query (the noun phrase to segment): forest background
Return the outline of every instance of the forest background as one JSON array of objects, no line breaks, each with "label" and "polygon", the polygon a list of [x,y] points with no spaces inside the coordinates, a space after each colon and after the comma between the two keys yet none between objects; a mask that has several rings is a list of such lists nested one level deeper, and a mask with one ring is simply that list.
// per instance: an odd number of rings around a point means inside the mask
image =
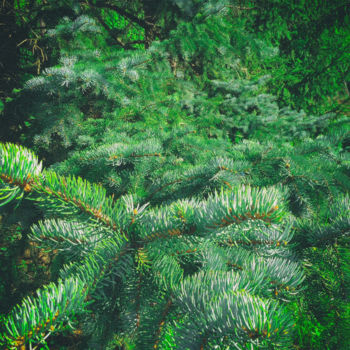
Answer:
[{"label": "forest background", "polygon": [[[263,331],[232,336],[232,344],[208,335],[205,342],[191,344],[186,334],[174,335],[174,314],[167,306],[173,292],[161,296],[166,312],[160,311],[161,319],[145,315],[145,330],[128,334],[122,326],[109,333],[105,324],[97,337],[92,336],[89,327],[80,325],[73,330],[62,321],[62,328],[46,340],[39,337],[36,344],[49,349],[76,349],[99,343],[100,349],[153,348],[179,348],[178,343],[194,348],[237,347],[316,349],[347,349],[350,345],[350,269],[349,230],[350,226],[349,181],[350,22],[348,1],[304,0],[229,1],[181,0],[97,1],[5,0],[0,3],[0,141],[33,149],[45,166],[61,176],[76,176],[101,185],[116,199],[132,194],[136,214],[147,206],[153,210],[187,199],[210,201],[216,191],[233,190],[242,184],[262,188],[280,185],[286,202],[283,215],[293,222],[293,237],[276,240],[290,243],[289,260],[300,265],[289,265],[289,274],[300,268],[300,274],[291,283],[299,293],[289,293],[289,286],[284,282],[269,289],[272,298],[286,303],[295,325],[292,335],[286,340],[269,343]],[[0,234],[0,333],[7,334],[13,307],[43,285],[62,277],[61,269],[68,262],[85,256],[84,249],[76,248],[71,239],[56,241],[44,224],[32,225],[43,219],[55,220],[68,213],[52,214],[51,204],[31,196],[32,184],[25,180],[15,186],[10,183],[4,160],[9,149],[2,148]],[[157,271],[162,291],[197,272],[199,264],[218,271],[223,238],[208,236],[201,254],[196,242],[176,243],[168,256],[183,250],[190,256],[166,262],[152,255],[152,249],[135,248],[134,272],[124,272],[129,276],[148,276],[141,284],[146,290],[137,297],[149,298],[147,278]],[[254,236],[234,240],[256,254],[253,245],[260,241]],[[23,346],[8,335],[0,339],[9,346]],[[285,257],[287,253],[272,253],[265,247],[261,256]],[[122,299],[118,300],[118,313],[126,313]],[[27,340],[31,325],[27,319],[28,328],[22,336]],[[147,214],[139,221],[147,227]],[[79,257],[73,253],[73,245],[79,252]],[[237,260],[231,267],[239,270]]]}]

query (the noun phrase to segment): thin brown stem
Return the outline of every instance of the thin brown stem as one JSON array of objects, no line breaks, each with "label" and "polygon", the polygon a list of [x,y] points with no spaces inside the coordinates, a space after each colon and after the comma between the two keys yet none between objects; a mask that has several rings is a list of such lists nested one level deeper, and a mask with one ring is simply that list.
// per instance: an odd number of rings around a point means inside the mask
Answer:
[{"label": "thin brown stem", "polygon": [[154,349],[158,349],[159,341],[160,341],[160,337],[162,330],[164,327],[165,321],[168,314],[172,305],[172,301],[171,297],[170,297],[164,308],[160,321],[158,324],[158,328],[156,334],[156,339],[155,343],[153,347]]}]

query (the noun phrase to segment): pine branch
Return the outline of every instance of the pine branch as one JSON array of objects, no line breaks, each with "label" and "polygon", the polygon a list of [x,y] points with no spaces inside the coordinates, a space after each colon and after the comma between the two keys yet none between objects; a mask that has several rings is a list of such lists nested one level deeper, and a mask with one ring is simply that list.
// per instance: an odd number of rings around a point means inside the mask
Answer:
[{"label": "pine branch", "polygon": [[102,187],[74,177],[62,177],[52,172],[45,171],[41,173],[41,166],[31,152],[21,147],[10,145],[4,145],[1,150],[3,158],[0,171],[2,181],[9,185],[3,191],[10,192],[3,197],[6,203],[17,196],[22,197],[24,192],[34,192],[38,194],[45,195],[47,200],[42,204],[57,210],[59,204],[69,205],[66,210],[70,211],[73,209],[85,214],[100,222],[109,228],[119,233],[126,238],[126,233],[121,230],[121,225],[123,218],[123,212],[117,213],[115,209],[119,206],[119,210],[122,210],[123,204],[114,203],[112,197],[107,197],[106,192]]},{"label": "pine branch", "polygon": [[61,330],[66,324],[68,319],[73,319],[78,310],[84,311],[86,304],[84,301],[86,296],[83,287],[83,282],[75,277],[64,281],[60,280],[56,285],[52,283],[43,290],[37,292],[37,298],[35,299],[28,297],[19,305],[14,309],[5,322],[6,327],[9,335],[10,344],[20,348],[27,342],[34,343],[40,341],[40,334],[50,331],[51,333]]},{"label": "pine branch", "polygon": [[33,225],[31,228],[32,233],[30,237],[31,240],[38,242],[39,246],[53,250],[58,249],[62,251],[70,252],[75,255],[85,252],[95,246],[101,239],[106,237],[106,232],[102,229],[87,225],[86,223],[75,221],[68,221],[57,219],[52,219],[39,222],[37,225]]}]

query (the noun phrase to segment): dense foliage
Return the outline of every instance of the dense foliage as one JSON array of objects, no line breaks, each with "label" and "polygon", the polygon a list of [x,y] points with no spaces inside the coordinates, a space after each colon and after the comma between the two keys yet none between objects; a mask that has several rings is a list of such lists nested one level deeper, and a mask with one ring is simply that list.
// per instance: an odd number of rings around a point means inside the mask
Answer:
[{"label": "dense foliage", "polygon": [[[46,66],[38,75],[34,73],[6,104],[2,116],[10,127],[10,114],[18,124],[13,133],[4,133],[0,151],[1,250],[2,274],[11,276],[0,286],[0,297],[4,302],[0,342],[9,349],[31,347],[93,349],[288,349],[347,349],[350,345],[348,330],[350,326],[349,286],[350,276],[348,235],[350,227],[348,93],[348,8],[346,4],[320,4],[315,12],[308,2],[272,1],[256,2],[168,0],[160,3],[142,0],[133,2],[107,1],[18,2],[11,13],[41,20],[44,27],[39,40],[48,47]],[[23,251],[29,260],[15,264]],[[47,10],[53,19],[45,22]],[[24,286],[29,293],[17,289]]]}]

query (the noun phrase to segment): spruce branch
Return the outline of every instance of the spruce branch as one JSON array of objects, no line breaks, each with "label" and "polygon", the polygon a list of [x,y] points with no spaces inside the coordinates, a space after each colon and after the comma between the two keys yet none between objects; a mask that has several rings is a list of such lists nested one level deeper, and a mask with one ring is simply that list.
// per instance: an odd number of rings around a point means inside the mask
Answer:
[{"label": "spruce branch", "polygon": [[77,312],[83,312],[86,305],[85,299],[86,295],[84,291],[84,283],[77,278],[73,277],[64,281],[60,280],[56,284],[52,283],[37,292],[36,298],[28,297],[19,305],[15,307],[4,323],[8,332],[7,339],[13,347],[19,348],[28,342],[33,343],[40,341],[40,334],[50,331],[52,333],[60,330],[67,325],[68,321],[72,321]]},{"label": "spruce branch", "polygon": [[4,205],[16,198],[17,199],[23,198],[24,193],[28,193],[32,191],[32,184],[34,180],[42,171],[42,165],[38,160],[34,153],[24,148],[24,147],[11,144],[0,144],[0,200],[1,200],[0,205]]},{"label": "spruce branch", "polygon": [[41,200],[41,204],[54,211],[69,212],[78,212],[86,214],[98,222],[100,222],[114,231],[120,232],[126,238],[125,233],[120,229],[124,218],[123,200],[115,204],[112,197],[107,197],[105,189],[95,184],[91,184],[83,179],[74,177],[62,177],[51,171],[41,171],[42,166],[32,152],[22,147],[8,144],[2,146],[1,150],[2,159],[0,173],[2,182],[6,184],[3,197],[6,203],[16,197],[23,198],[24,191],[46,196]]},{"label": "spruce branch", "polygon": [[57,249],[63,251],[69,252],[74,255],[81,254],[91,249],[102,239],[106,237],[107,232],[98,227],[77,221],[67,221],[60,219],[50,219],[43,221],[39,221],[37,225],[33,225],[31,228],[32,233],[30,237],[31,240],[37,242],[40,247],[53,250]]}]

